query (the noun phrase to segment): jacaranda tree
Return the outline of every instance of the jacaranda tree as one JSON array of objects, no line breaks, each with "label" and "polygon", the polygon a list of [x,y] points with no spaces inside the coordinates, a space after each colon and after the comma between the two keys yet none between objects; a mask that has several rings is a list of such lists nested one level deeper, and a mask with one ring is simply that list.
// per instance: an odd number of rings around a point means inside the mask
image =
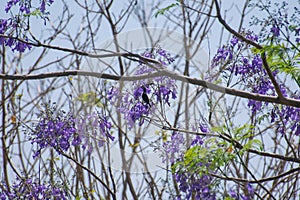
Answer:
[{"label": "jacaranda tree", "polygon": [[13,199],[215,199],[299,199],[300,144],[300,1],[283,1],[255,0],[233,1],[210,0],[196,1],[190,0],[150,1],[76,0],[72,1],[38,0],[11,0],[1,2],[0,8],[1,114],[0,200]]}]

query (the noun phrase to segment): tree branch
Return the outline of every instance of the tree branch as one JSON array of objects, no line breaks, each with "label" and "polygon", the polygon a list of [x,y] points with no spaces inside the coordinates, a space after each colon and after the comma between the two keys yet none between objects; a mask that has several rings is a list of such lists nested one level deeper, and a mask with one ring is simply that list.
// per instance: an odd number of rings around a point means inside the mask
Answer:
[{"label": "tree branch", "polygon": [[194,78],[178,74],[174,72],[163,70],[148,74],[144,75],[132,76],[121,76],[102,73],[98,73],[89,71],[77,70],[66,70],[66,71],[35,74],[17,75],[19,74],[12,75],[4,74],[0,74],[0,79],[11,80],[29,80],[50,78],[68,76],[72,75],[76,76],[87,76],[118,81],[133,81],[146,79],[153,78],[161,76],[165,76],[181,81],[200,86],[219,92],[231,95],[240,97],[254,100],[259,101],[274,103],[296,107],[300,108],[300,100],[291,98],[287,98],[281,99],[276,96],[272,96],[257,94],[231,88],[218,85],[207,81]]},{"label": "tree branch", "polygon": [[[241,40],[261,50],[263,47],[255,42],[251,40],[246,38],[242,35],[237,32],[229,26],[223,18],[222,19],[220,8],[217,0],[215,0],[216,9],[217,15],[217,17],[219,21],[225,28],[227,30],[236,37]],[[263,64],[271,81],[274,86],[276,92],[278,96],[278,98],[284,101],[285,97],[284,97],[276,80],[269,66],[267,61],[265,52],[262,52],[261,55],[261,59],[262,57]]]}]

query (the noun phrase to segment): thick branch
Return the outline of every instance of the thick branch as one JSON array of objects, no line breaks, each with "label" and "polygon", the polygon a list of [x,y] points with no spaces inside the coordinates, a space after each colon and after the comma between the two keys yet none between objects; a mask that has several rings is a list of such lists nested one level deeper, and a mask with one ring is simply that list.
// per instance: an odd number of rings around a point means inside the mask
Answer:
[{"label": "thick branch", "polygon": [[[223,18],[222,18],[220,9],[219,4],[217,0],[215,0],[216,9],[217,15],[217,17],[219,21],[225,28],[227,30],[236,37],[241,40],[261,50],[263,47],[255,42],[251,40],[246,38],[242,35],[237,32],[229,26]],[[271,80],[272,84],[273,84],[279,99],[284,100],[285,98],[282,93],[278,84],[269,66],[267,61],[265,52],[262,52],[261,55],[265,69],[266,70],[268,75]]]},{"label": "thick branch", "polygon": [[294,168],[288,171],[283,173],[276,176],[272,176],[267,178],[264,178],[256,180],[251,180],[239,178],[234,177],[222,176],[215,174],[211,173],[210,175],[211,175],[218,178],[226,180],[231,180],[239,182],[250,183],[261,183],[270,181],[282,178],[289,175],[297,172],[298,174],[300,169],[298,166],[298,168]]},{"label": "thick branch", "polygon": [[163,71],[158,71],[150,74],[135,76],[120,76],[102,73],[98,73],[94,72],[78,70],[65,70],[67,71],[37,74],[17,75],[19,74],[12,75],[4,74],[0,74],[0,79],[13,80],[24,80],[43,79],[47,78],[60,77],[74,75],[88,76],[118,81],[133,81],[162,76],[170,77],[177,80],[204,87],[212,90],[231,95],[240,97],[254,100],[279,104],[291,106],[300,108],[300,100],[288,98],[281,99],[275,96],[271,96],[258,94],[235,89],[214,84],[207,81],[189,77],[165,70]]}]

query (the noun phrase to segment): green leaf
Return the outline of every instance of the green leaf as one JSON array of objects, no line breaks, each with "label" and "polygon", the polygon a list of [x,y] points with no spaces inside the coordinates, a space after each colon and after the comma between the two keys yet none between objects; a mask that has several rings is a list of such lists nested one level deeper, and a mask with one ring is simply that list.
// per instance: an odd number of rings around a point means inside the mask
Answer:
[{"label": "green leaf", "polygon": [[172,8],[179,5],[179,3],[174,3],[170,5],[157,11],[154,16],[155,16],[156,19],[158,16],[159,15],[164,15],[165,12],[170,10]]},{"label": "green leaf", "polygon": [[257,139],[252,139],[254,140],[250,140],[245,144],[243,149],[247,151],[250,149],[262,150],[263,148],[262,142],[261,141]]},{"label": "green leaf", "polygon": [[42,11],[41,13],[40,9],[37,9],[33,11],[28,14],[24,14],[25,17],[36,16],[37,17],[42,16]]},{"label": "green leaf", "polygon": [[267,61],[269,64],[272,70],[277,70],[281,73],[284,73],[290,76],[298,85],[300,88],[300,70],[299,66],[300,62],[300,53],[296,53],[299,51],[294,47],[286,47],[283,43],[281,44],[275,44],[265,45],[262,50],[259,51],[261,52],[265,52],[267,55]]},{"label": "green leaf", "polygon": [[77,100],[82,102],[82,103],[86,104],[90,106],[96,106],[102,108],[103,108],[103,104],[101,102],[99,98],[97,98],[97,94],[94,92],[86,92],[88,93],[80,94],[77,98]]}]

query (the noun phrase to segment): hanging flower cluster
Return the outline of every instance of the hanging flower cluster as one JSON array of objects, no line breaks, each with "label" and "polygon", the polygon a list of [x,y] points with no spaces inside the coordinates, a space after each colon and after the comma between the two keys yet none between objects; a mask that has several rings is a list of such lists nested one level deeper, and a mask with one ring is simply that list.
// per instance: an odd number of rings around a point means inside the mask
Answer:
[{"label": "hanging flower cluster", "polygon": [[[11,51],[25,52],[26,49],[31,50],[32,46],[28,44],[28,38],[26,35],[28,28],[27,20],[31,15],[40,16],[46,23],[46,18],[45,16],[49,13],[46,13],[46,5],[50,6],[50,5],[54,3],[54,0],[43,0],[39,1],[39,7],[37,8],[32,7],[32,3],[31,0],[8,0],[4,9],[5,13],[9,13],[13,8],[17,8],[19,15],[13,15],[12,13],[10,18],[6,18],[0,19],[0,34],[8,36],[6,37],[0,35],[0,45],[4,44],[5,46],[9,47],[13,50]],[[26,42],[19,41],[24,39]]]},{"label": "hanging flower cluster", "polygon": [[3,200],[17,200],[21,199],[36,200],[40,199],[47,200],[67,200],[67,194],[65,190],[63,188],[61,184],[57,184],[53,185],[49,184],[39,183],[39,181],[35,181],[31,179],[23,179],[17,178],[16,182],[12,185],[10,189],[3,187],[0,190],[0,199]]},{"label": "hanging flower cluster", "polygon": [[[214,57],[212,61],[212,68],[226,64],[228,66],[225,71],[225,73],[233,75],[240,81],[253,93],[275,96],[277,95],[275,91],[274,87],[263,66],[262,58],[259,54],[255,54],[251,57],[252,56],[247,56],[242,53],[245,49],[249,48],[249,45],[237,38],[233,37],[228,45],[222,46],[224,47],[218,49],[217,53]],[[296,135],[300,135],[300,109],[295,107],[287,106],[282,106],[280,107],[276,106],[270,110],[272,110],[269,116],[269,119],[272,123],[276,121],[277,123],[277,128],[278,132],[284,134],[287,130],[290,126],[290,130]],[[267,103],[253,100],[249,99],[247,104],[253,113],[261,112],[265,108],[270,105]],[[258,37],[251,32],[246,32],[248,33],[243,33],[247,39],[254,41],[258,41]],[[284,83],[280,83],[280,87],[282,94],[286,97],[288,96],[286,88],[288,88]],[[275,78],[279,80],[278,76],[278,71],[276,70],[272,72]],[[295,93],[292,97],[300,100],[300,95]],[[231,76],[226,74],[225,78],[229,78]]]},{"label": "hanging flower cluster", "polygon": [[40,113],[39,118],[39,122],[33,126],[35,126],[32,132],[30,132],[30,139],[32,144],[37,144],[38,148],[33,157],[39,156],[41,150],[48,147],[52,147],[59,153],[68,151],[71,145],[76,146],[82,146],[83,149],[87,149],[88,152],[91,153],[93,149],[93,142],[97,141],[99,147],[103,146],[104,142],[108,141],[110,138],[113,142],[114,138],[109,132],[112,125],[105,116],[101,116],[100,113],[94,113],[87,115],[77,117],[79,118],[74,118],[70,113],[66,113],[62,111],[56,111],[56,108],[53,106],[45,105],[45,110]]},{"label": "hanging flower cluster", "polygon": [[[135,81],[132,85],[134,87],[123,92],[119,88],[113,87],[108,91],[108,98],[111,103],[118,106],[118,111],[123,114],[124,118],[128,125],[131,129],[137,121],[140,126],[144,123],[144,118],[150,115],[155,109],[157,104],[166,104],[170,106],[170,99],[175,99],[177,96],[177,89],[176,85],[175,80],[165,76],[158,77]],[[164,50],[160,48],[154,50],[154,52],[147,51],[142,54],[143,57],[157,60],[162,64],[154,66],[156,67],[154,68],[142,62],[141,61],[134,74],[137,75],[141,75],[148,74],[155,71],[155,68],[161,69],[174,62],[174,58],[168,53]]]}]

